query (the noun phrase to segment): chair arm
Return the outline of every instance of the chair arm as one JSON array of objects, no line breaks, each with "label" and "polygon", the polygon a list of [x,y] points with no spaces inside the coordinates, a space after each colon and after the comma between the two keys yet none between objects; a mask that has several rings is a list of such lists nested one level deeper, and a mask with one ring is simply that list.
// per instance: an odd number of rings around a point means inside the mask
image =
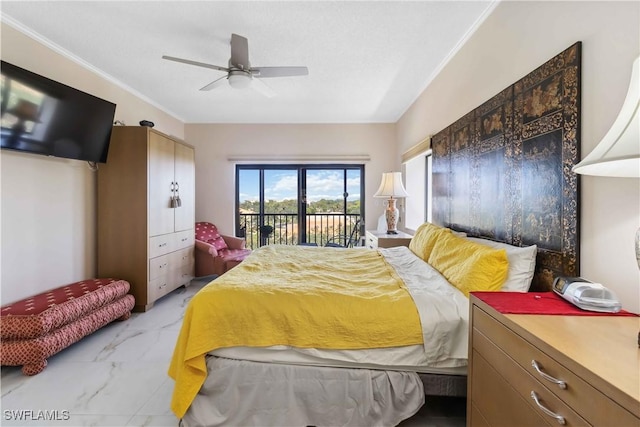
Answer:
[{"label": "chair arm", "polygon": [[244,238],[241,238],[232,236],[222,235],[223,238],[230,249],[245,249],[245,243],[246,243]]},{"label": "chair arm", "polygon": [[209,254],[213,256],[213,257],[217,257],[218,256],[218,252],[216,248],[208,243],[195,239],[195,248],[197,251],[201,251]]}]

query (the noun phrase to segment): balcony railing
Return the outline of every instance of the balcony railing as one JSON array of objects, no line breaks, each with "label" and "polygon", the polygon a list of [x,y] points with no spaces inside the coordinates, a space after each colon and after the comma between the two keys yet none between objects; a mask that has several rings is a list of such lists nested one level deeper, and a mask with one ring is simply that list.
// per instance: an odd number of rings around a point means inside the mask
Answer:
[{"label": "balcony railing", "polygon": [[[296,245],[302,242],[313,243],[323,247],[328,241],[345,244],[345,236],[348,238],[356,227],[360,218],[360,214],[335,214],[331,213],[321,214],[308,214],[305,219],[306,233],[305,239],[300,239],[299,226],[299,214],[263,214],[264,223],[260,225],[260,213],[241,213],[240,218],[240,229],[244,234],[247,247],[253,249],[266,245],[275,244]],[[357,228],[353,235],[354,241],[359,242],[362,230]]]}]

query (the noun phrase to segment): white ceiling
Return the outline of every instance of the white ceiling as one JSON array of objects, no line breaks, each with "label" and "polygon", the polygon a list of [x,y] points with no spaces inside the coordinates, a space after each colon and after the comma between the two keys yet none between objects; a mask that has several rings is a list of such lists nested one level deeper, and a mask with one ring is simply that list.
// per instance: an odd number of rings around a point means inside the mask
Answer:
[{"label": "white ceiling", "polygon": [[[384,123],[397,121],[444,64],[495,5],[494,1],[119,1],[1,1],[2,20],[86,64],[186,123]],[[230,54],[231,32],[248,37],[251,66],[308,66],[309,76],[262,79],[277,95],[270,99],[253,89],[238,90],[225,85],[209,92],[198,89],[225,74],[219,71],[163,60],[163,54],[226,67]]]}]

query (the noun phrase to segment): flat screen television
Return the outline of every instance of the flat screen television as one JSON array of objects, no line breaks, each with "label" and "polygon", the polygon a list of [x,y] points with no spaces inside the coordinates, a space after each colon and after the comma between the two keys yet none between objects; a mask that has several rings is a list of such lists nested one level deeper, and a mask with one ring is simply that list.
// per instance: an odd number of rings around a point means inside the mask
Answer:
[{"label": "flat screen television", "polygon": [[1,148],[59,157],[105,163],[107,158],[116,105],[110,102],[0,60],[1,85],[0,94],[1,116]]}]

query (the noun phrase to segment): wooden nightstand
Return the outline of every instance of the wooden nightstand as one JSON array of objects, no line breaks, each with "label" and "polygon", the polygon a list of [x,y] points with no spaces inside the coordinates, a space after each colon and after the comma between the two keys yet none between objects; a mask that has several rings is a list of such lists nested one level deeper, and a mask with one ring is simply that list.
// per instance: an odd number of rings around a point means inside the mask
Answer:
[{"label": "wooden nightstand", "polygon": [[516,425],[521,426],[554,426],[558,424],[604,426],[640,426],[640,356],[635,340],[639,322],[638,317],[501,314],[490,305],[472,294],[469,299],[471,304],[467,415],[467,427]]},{"label": "wooden nightstand", "polygon": [[374,230],[366,230],[366,247],[370,249],[385,248],[400,246],[408,246],[413,236],[409,234],[400,231],[396,234],[388,234],[385,232],[381,232]]}]

